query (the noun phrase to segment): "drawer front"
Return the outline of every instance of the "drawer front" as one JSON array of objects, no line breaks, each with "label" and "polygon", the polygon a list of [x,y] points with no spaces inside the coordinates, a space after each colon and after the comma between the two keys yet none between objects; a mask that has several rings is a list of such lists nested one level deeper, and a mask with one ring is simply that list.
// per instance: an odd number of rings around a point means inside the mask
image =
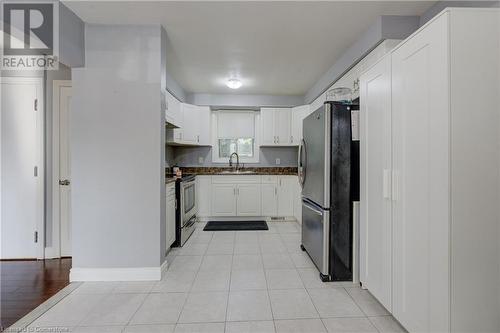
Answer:
[{"label": "drawer front", "polygon": [[212,183],[215,184],[220,183],[225,184],[223,183],[230,184],[236,184],[257,183],[261,183],[261,176],[259,175],[215,175],[217,176],[212,176]]},{"label": "drawer front", "polygon": [[278,176],[274,175],[263,175],[262,178],[262,183],[271,184],[276,184],[278,179]]}]

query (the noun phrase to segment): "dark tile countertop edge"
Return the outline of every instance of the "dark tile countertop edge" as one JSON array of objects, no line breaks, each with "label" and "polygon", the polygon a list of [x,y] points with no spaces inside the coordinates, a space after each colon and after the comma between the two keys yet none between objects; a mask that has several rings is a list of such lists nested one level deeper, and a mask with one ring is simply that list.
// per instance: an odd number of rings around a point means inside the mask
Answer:
[{"label": "dark tile countertop edge", "polygon": [[[240,169],[240,171],[247,172],[253,172],[250,174],[257,175],[298,175],[298,167],[246,167]],[[227,171],[232,171],[233,169],[229,167],[181,167],[183,174],[209,175],[228,175]]]}]

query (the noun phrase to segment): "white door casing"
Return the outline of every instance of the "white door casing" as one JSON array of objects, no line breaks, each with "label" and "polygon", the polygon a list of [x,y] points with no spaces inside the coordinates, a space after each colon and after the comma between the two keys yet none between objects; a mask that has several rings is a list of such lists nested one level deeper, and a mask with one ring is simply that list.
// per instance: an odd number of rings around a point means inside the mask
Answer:
[{"label": "white door casing", "polygon": [[0,234],[0,258],[4,259],[25,258],[44,258],[44,165],[43,161],[44,151],[44,120],[42,78],[9,77],[0,79],[0,98],[1,102],[0,123]]},{"label": "white door casing", "polygon": [[[70,123],[71,87],[71,81],[67,80],[54,80],[53,85],[53,157],[52,166],[53,164],[52,176],[53,200],[52,204],[53,216],[53,229],[52,246],[46,249],[46,258],[54,258],[64,256],[71,256],[71,234],[72,230],[71,223],[71,184],[70,147],[69,143],[70,137]],[[69,181],[69,185],[61,185],[65,180]]]}]

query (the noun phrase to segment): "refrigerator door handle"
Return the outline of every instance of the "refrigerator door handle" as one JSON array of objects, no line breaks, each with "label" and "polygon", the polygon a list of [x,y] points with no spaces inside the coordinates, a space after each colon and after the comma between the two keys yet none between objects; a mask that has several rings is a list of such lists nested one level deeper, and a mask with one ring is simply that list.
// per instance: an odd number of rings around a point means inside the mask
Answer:
[{"label": "refrigerator door handle", "polygon": [[[298,174],[299,182],[302,188],[304,187],[306,176],[307,154],[306,149],[306,144],[304,139],[302,139],[299,146],[298,159]],[[304,160],[304,163],[301,162]]]},{"label": "refrigerator door handle", "polygon": [[303,200],[303,205],[307,207],[310,210],[316,214],[320,216],[323,216],[323,211],[320,209],[314,206],[307,201],[305,200]]}]

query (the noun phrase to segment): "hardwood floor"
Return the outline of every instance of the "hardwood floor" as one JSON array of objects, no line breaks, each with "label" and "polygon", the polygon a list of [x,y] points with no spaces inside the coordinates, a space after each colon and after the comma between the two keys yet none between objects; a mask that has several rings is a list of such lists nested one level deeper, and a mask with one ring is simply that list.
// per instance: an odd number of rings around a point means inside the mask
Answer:
[{"label": "hardwood floor", "polygon": [[33,261],[0,261],[0,331],[2,331],[14,323],[63,288],[69,284],[69,273],[71,266],[71,258],[66,258],[62,259],[39,260]]}]

